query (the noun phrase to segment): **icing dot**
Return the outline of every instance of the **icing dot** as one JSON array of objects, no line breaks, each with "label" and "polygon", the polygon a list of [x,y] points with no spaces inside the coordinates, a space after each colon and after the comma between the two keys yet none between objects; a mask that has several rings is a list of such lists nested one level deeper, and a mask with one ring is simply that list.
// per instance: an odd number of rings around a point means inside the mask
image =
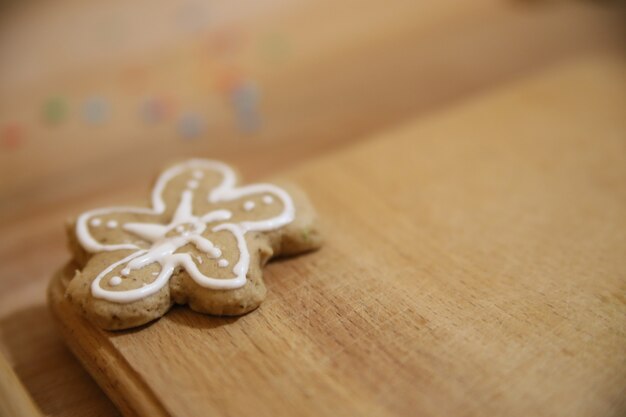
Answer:
[{"label": "icing dot", "polygon": [[222,255],[222,251],[218,248],[216,247],[211,250],[211,255],[216,258],[221,256]]},{"label": "icing dot", "polygon": [[107,228],[112,229],[116,228],[118,226],[118,222],[114,220],[109,220],[106,224]]},{"label": "icing dot", "polygon": [[271,204],[274,200],[272,196],[268,195],[267,195],[263,197],[262,201],[266,204]]},{"label": "icing dot", "polygon": [[98,218],[95,218],[90,221],[91,226],[97,227],[101,225],[102,224],[102,220]]},{"label": "icing dot", "polygon": [[224,268],[222,267],[227,267],[229,264],[228,260],[224,259],[220,259],[218,262],[218,266]]},{"label": "icing dot", "polygon": [[246,201],[243,206],[244,210],[246,211],[250,211],[254,209],[255,205],[256,204],[252,201]]},{"label": "icing dot", "polygon": [[204,177],[204,173],[202,171],[198,170],[197,170],[192,173],[194,174],[192,174],[195,179],[200,179]]},{"label": "icing dot", "polygon": [[201,256],[197,256],[196,258],[199,264],[202,264],[203,262],[203,260]]},{"label": "icing dot", "polygon": [[117,286],[121,284],[122,283],[122,279],[118,276],[113,276],[109,281],[109,285],[113,286]]},{"label": "icing dot", "polygon": [[180,225],[175,228],[176,232],[181,233],[185,230],[184,226],[182,225]]},{"label": "icing dot", "polygon": [[130,273],[130,269],[128,268],[124,268],[121,272],[122,275],[124,276],[128,276]]},{"label": "icing dot", "polygon": [[152,272],[153,277],[154,276],[156,276],[160,273],[156,272]]}]

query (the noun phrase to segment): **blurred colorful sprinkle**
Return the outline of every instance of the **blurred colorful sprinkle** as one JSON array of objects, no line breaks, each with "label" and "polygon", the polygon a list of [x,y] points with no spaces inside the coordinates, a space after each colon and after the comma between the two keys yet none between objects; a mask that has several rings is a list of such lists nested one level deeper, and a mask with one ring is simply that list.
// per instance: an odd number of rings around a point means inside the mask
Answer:
[{"label": "blurred colorful sprinkle", "polygon": [[109,103],[105,99],[101,97],[95,96],[87,99],[83,106],[83,116],[86,122],[90,124],[100,124],[104,122],[108,119],[110,108]]},{"label": "blurred colorful sprinkle", "polygon": [[44,104],[43,111],[43,117],[45,122],[51,125],[55,125],[60,123],[64,121],[66,117],[67,113],[67,106],[66,102],[62,97],[58,96],[54,96],[49,98]]},{"label": "blurred colorful sprinkle", "polygon": [[167,97],[151,97],[146,99],[141,103],[140,112],[142,119],[149,124],[157,123],[166,119],[173,115],[175,108],[174,101]]},{"label": "blurred colorful sprinkle", "polygon": [[247,133],[251,133],[258,130],[261,124],[260,116],[258,111],[259,93],[258,89],[252,82],[248,81],[237,86],[233,91],[231,95],[236,117],[237,124],[240,130]]},{"label": "blurred colorful sprinkle", "polygon": [[202,135],[206,130],[207,125],[206,121],[202,116],[197,113],[187,112],[182,115],[178,123],[178,130],[180,135],[185,139],[195,139]]},{"label": "blurred colorful sprinkle", "polygon": [[8,150],[14,150],[21,146],[25,138],[24,130],[19,124],[15,123],[10,123],[3,127],[0,133],[0,143],[2,147]]},{"label": "blurred colorful sprinkle", "polygon": [[226,67],[220,69],[217,73],[215,77],[215,81],[217,90],[223,94],[227,96],[232,94],[234,90],[242,84],[244,79],[242,70],[236,67]]},{"label": "blurred colorful sprinkle", "polygon": [[240,51],[246,42],[246,36],[243,31],[235,27],[226,27],[212,32],[209,37],[207,42],[209,56],[213,58],[225,55],[231,55]]}]

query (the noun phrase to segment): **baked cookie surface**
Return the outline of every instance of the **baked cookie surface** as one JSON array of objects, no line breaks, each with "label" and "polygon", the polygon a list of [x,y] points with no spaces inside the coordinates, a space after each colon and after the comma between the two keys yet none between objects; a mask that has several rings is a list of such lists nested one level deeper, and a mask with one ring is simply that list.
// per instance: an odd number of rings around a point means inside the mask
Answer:
[{"label": "baked cookie surface", "polygon": [[275,256],[296,254],[319,248],[321,241],[314,212],[304,193],[292,186],[282,186],[266,183],[238,186],[236,174],[228,165],[212,160],[193,159],[170,167],[159,176],[152,191],[150,207],[111,207],[92,210],[82,214],[68,226],[69,241],[77,271],[68,284],[65,295],[87,318],[101,328],[113,330],[139,326],[161,317],[175,304],[186,304],[195,311],[216,315],[241,315],[258,307],[265,297],[266,291],[262,276],[262,268],[269,259]]}]

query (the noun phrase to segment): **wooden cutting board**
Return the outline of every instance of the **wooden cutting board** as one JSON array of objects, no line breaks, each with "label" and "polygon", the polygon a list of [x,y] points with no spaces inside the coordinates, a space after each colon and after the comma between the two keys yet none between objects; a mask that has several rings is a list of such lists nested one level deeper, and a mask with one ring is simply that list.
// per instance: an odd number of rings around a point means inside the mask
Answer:
[{"label": "wooden cutting board", "polygon": [[568,416],[623,415],[626,410],[626,237],[626,61],[617,59],[592,58],[544,73],[452,109],[383,134],[361,146],[316,161],[285,174],[306,189],[317,206],[327,232],[327,245],[317,253],[273,263],[265,270],[269,297],[258,310],[238,319],[210,318],[177,307],[161,320],[139,330],[113,333],[93,329],[63,301],[61,283],[53,282],[50,291],[51,306],[70,347],[125,415],[173,416],[466,415]]}]

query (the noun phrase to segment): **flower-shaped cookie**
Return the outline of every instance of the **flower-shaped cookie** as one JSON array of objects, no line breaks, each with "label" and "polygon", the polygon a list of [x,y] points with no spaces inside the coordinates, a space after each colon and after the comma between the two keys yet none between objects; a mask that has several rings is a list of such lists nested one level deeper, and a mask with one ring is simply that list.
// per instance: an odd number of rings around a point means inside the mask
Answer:
[{"label": "flower-shaped cookie", "polygon": [[86,259],[84,267],[69,284],[67,294],[70,300],[81,306],[86,315],[105,328],[115,329],[131,327],[145,323],[164,314],[174,302],[182,304],[188,303],[192,309],[205,313],[233,315],[242,314],[257,307],[265,296],[265,289],[261,277],[261,266],[274,254],[301,252],[319,247],[319,238],[314,226],[314,215],[304,196],[296,190],[291,193],[273,184],[236,185],[236,175],[230,167],[220,162],[208,160],[190,160],[169,168],[156,181],[151,198],[152,208],[132,207],[113,207],[93,210],[80,215],[76,222],[73,237],[80,247],[75,249],[77,260]]}]

